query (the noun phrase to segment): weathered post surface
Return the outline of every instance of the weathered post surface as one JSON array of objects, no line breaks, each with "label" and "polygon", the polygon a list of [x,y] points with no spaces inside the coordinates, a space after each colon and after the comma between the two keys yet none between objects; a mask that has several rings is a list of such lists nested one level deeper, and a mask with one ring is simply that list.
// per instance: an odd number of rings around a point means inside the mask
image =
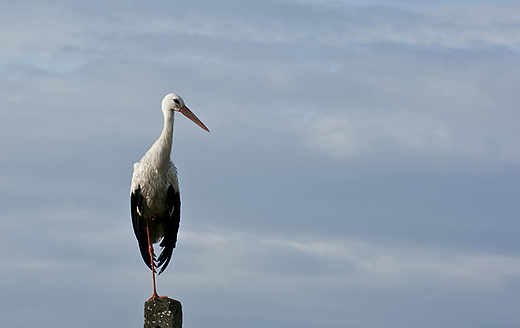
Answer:
[{"label": "weathered post surface", "polygon": [[144,328],[182,328],[182,307],[180,302],[176,300],[165,297],[161,297],[152,299],[145,302],[144,315]]}]

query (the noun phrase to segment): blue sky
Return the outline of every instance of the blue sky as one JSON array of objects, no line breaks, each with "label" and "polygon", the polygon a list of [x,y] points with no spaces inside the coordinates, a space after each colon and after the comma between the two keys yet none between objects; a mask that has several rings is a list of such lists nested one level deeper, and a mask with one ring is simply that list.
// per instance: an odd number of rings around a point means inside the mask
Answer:
[{"label": "blue sky", "polygon": [[113,327],[142,325],[143,303],[151,294],[151,276],[140,256],[130,221],[129,194],[132,166],[159,136],[162,127],[161,100],[168,92],[178,93],[211,131],[210,135],[178,115],[172,157],[178,168],[183,212],[178,244],[168,269],[158,279],[158,292],[183,302],[185,327],[452,327],[511,327],[519,323],[520,267],[520,110],[520,6],[514,1],[383,1],[362,2],[286,1],[67,2],[3,1],[0,16],[0,152],[1,207],[0,232],[0,326],[13,327]]}]

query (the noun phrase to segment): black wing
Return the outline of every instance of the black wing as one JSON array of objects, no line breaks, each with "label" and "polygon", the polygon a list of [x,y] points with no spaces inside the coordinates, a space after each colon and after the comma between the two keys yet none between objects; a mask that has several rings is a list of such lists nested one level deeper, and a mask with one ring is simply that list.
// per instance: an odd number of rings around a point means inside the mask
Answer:
[{"label": "black wing", "polygon": [[157,266],[161,268],[158,274],[161,274],[167,267],[171,259],[173,251],[176,245],[178,232],[180,224],[180,211],[181,207],[180,194],[170,185],[167,192],[168,211],[167,215],[168,217],[163,220],[165,229],[165,234],[163,239],[159,245],[163,248],[157,262]]},{"label": "black wing", "polygon": [[140,215],[142,209],[144,198],[141,193],[140,188],[137,188],[137,190],[133,191],[130,198],[131,204],[131,213],[134,232],[138,242],[142,258],[147,266],[151,269],[151,262],[150,255],[148,249],[148,239],[146,231],[146,223],[145,218]]}]

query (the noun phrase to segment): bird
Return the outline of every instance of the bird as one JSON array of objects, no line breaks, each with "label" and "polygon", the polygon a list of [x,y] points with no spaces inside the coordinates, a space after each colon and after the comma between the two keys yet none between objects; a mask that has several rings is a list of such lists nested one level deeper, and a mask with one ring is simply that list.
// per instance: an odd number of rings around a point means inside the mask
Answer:
[{"label": "bird", "polygon": [[[139,162],[134,164],[130,190],[130,203],[133,228],[143,260],[152,272],[153,292],[149,300],[159,297],[166,297],[157,295],[155,279],[156,269],[160,269],[158,276],[165,270],[171,259],[177,240],[177,236],[180,224],[180,193],[176,167],[170,157],[173,140],[174,122],[174,112],[180,112],[207,132],[210,131],[185,104],[184,100],[172,92],[162,99],[162,111],[164,118],[164,126],[158,139],[144,155]],[[153,244],[160,243],[161,251],[159,257],[155,256]]]}]

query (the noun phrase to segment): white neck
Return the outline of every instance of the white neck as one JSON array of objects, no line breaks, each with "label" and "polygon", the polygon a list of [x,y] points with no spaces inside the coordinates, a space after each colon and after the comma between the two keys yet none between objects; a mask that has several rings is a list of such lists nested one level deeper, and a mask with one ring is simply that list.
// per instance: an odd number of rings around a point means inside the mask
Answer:
[{"label": "white neck", "polygon": [[158,169],[166,168],[170,161],[171,150],[173,141],[173,137],[174,115],[173,111],[164,111],[164,124],[163,129],[161,134],[157,140],[152,146],[146,155],[152,156],[151,160]]}]

